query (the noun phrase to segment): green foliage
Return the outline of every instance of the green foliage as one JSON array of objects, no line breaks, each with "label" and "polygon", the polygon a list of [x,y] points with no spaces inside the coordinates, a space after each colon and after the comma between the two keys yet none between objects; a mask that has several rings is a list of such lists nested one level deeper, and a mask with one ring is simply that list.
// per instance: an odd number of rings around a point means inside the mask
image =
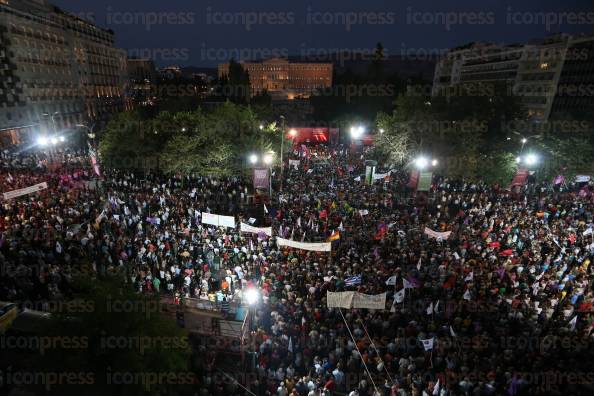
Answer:
[{"label": "green foliage", "polygon": [[[76,376],[69,382],[64,379],[44,390],[44,394],[65,396],[72,395],[185,395],[190,393],[195,376],[189,369],[190,347],[185,331],[177,327],[173,319],[163,314],[158,296],[150,297],[137,294],[119,277],[110,277],[102,279],[79,279],[75,285],[75,300],[67,305],[74,308],[53,315],[48,324],[44,328],[44,336],[51,340],[61,340],[58,347],[48,348],[39,358],[32,361],[29,369],[44,373],[71,373]],[[40,391],[47,385],[37,384],[33,391]],[[90,386],[76,384],[82,377]],[[131,383],[121,384],[123,378],[132,378]]]},{"label": "green foliage", "polygon": [[[122,114],[110,122],[105,130],[100,145],[100,151],[104,161],[108,167],[140,170],[158,168],[166,173],[177,174],[197,173],[202,175],[225,176],[239,173],[247,155],[252,152],[261,153],[275,150],[278,157],[282,134],[279,125],[273,122],[265,123],[265,128],[260,129],[260,118],[251,107],[237,104],[228,101],[208,112],[199,109],[187,112],[161,112],[154,118],[144,121],[135,113]],[[290,142],[285,141],[285,147],[290,148]]]},{"label": "green foliage", "polygon": [[[406,94],[399,95],[394,102],[395,108],[391,114],[380,113],[376,119],[377,129],[385,132],[376,137],[376,151],[384,158],[394,163],[406,163],[416,155],[423,154],[439,159],[439,172],[452,177],[464,177],[474,179],[487,177],[493,180],[498,180],[509,174],[509,158],[513,158],[510,148],[505,145],[506,140],[501,120],[516,117],[522,112],[516,97],[506,96],[507,92],[500,86],[471,86],[458,87],[454,94],[443,93],[432,97],[410,86]],[[499,169],[485,168],[485,162]]]}]

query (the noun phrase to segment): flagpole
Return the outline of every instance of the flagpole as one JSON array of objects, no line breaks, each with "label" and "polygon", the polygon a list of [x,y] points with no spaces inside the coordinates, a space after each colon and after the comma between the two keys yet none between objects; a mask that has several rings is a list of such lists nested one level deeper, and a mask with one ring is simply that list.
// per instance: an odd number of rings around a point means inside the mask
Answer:
[{"label": "flagpole", "polygon": [[374,387],[375,391],[379,394],[379,392],[371,374],[368,369],[367,365],[364,361],[361,353],[358,347],[356,340],[355,340],[353,335],[343,314],[341,308],[338,308],[339,311],[347,329],[354,343],[362,363],[363,363],[365,369]]},{"label": "flagpole", "polygon": [[381,356],[374,343],[361,319],[359,318],[358,320],[363,328],[372,346],[378,355],[380,359],[380,361],[383,365],[385,370],[388,377],[392,382],[392,384],[395,384],[395,382],[390,375],[385,365]]}]

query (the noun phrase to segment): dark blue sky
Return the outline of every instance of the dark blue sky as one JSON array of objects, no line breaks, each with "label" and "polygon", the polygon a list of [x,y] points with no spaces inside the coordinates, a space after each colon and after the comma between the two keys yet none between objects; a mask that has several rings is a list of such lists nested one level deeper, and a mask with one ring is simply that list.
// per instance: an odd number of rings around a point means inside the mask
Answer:
[{"label": "dark blue sky", "polygon": [[154,58],[158,65],[176,65],[213,66],[232,58],[260,58],[273,56],[315,54],[321,59],[334,49],[362,50],[370,52],[378,41],[382,42],[388,55],[406,54],[411,58],[421,58],[440,53],[451,47],[472,41],[523,42],[561,31],[573,33],[581,32],[594,34],[594,8],[591,0],[527,0],[523,1],[471,0],[448,1],[444,0],[389,1],[385,0],[287,1],[257,0],[246,1],[152,0],[53,0],[53,3],[70,12],[92,19],[99,25],[116,31],[116,45],[129,51],[129,55]]}]

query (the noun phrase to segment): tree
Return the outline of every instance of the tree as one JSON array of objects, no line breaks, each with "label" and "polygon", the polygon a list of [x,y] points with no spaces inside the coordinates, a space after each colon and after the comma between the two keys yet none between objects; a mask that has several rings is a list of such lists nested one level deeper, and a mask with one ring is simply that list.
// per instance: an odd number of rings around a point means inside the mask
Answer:
[{"label": "tree", "polygon": [[385,161],[396,164],[404,164],[411,156],[414,149],[414,143],[409,129],[403,123],[399,121],[396,113],[389,114],[383,113],[379,113],[376,120],[377,129],[384,132],[377,135],[374,144],[376,150]]},{"label": "tree", "polygon": [[250,102],[250,98],[251,92],[249,74],[243,67],[241,64],[232,59],[230,59],[228,72],[229,73],[219,80],[219,89],[223,98],[239,104],[246,104]]},{"label": "tree", "polygon": [[189,367],[190,348],[186,332],[176,326],[175,319],[163,314],[158,296],[145,296],[135,293],[122,275],[110,275],[100,279],[81,278],[74,282],[74,298],[67,307],[77,307],[53,315],[48,323],[44,324],[43,334],[46,339],[57,340],[41,356],[26,363],[27,369],[39,373],[47,373],[49,379],[53,372],[61,377],[52,384],[38,382],[30,387],[37,394],[66,396],[83,394],[87,396],[102,395],[190,395],[196,377]]},{"label": "tree", "polygon": [[378,42],[375,49],[372,62],[370,66],[369,72],[372,81],[377,82],[381,82],[384,77],[384,64],[385,58],[383,45],[379,42]]},{"label": "tree", "polygon": [[140,170],[141,169],[153,169],[158,168],[158,160],[157,156],[161,137],[152,120],[144,120],[135,112],[126,112],[117,115],[109,121],[102,133],[99,149],[103,164],[109,168]]}]

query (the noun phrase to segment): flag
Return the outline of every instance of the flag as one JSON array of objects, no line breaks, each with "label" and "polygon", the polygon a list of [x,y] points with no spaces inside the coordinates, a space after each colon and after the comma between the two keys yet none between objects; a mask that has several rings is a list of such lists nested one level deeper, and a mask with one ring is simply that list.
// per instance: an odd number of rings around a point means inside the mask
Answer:
[{"label": "flag", "polygon": [[340,239],[340,232],[338,231],[334,231],[330,236],[328,239],[328,242],[332,242],[336,241]]},{"label": "flag", "polygon": [[577,315],[576,315],[570,320],[569,325],[570,323],[570,330],[573,331],[575,330],[577,322]]},{"label": "flag", "polygon": [[348,286],[353,286],[361,284],[362,277],[360,276],[362,275],[356,275],[345,279],[345,285]]},{"label": "flag", "polygon": [[342,220],[338,228],[339,231],[344,231],[343,223]]},{"label": "flag", "polygon": [[424,347],[425,351],[428,351],[433,349],[434,345],[434,338],[430,338],[432,339],[421,339],[421,341]]},{"label": "flag", "polygon": [[563,183],[565,181],[565,177],[563,175],[559,175],[555,177],[553,181],[553,184],[556,185]]},{"label": "flag", "polygon": [[405,289],[407,289],[414,288],[414,287],[407,279],[403,279],[403,285]]},{"label": "flag", "polygon": [[404,288],[394,294],[394,302],[397,303],[401,303],[404,301],[405,295],[405,289]]},{"label": "flag", "polygon": [[378,230],[375,235],[375,240],[381,240],[386,233],[388,232],[388,228],[386,224],[382,222],[379,226],[378,229]]},{"label": "flag", "polygon": [[444,282],[443,287],[445,289],[450,289],[455,287],[456,281],[456,275],[450,275],[446,281]]},{"label": "flag", "polygon": [[520,383],[521,382],[517,379],[517,375],[515,374],[514,374],[507,391],[508,395],[513,396],[517,395],[518,391],[518,386]]},{"label": "flag", "polygon": [[450,333],[452,337],[457,337],[457,336],[452,327],[451,325],[450,328]]},{"label": "flag", "polygon": [[464,299],[467,300],[471,300],[471,294],[469,290],[466,290],[466,291],[463,296]]},{"label": "flag", "polygon": [[432,301],[428,307],[427,307],[426,311],[427,315],[431,315],[433,312],[433,303]]},{"label": "flag", "polygon": [[292,337],[289,338],[288,351],[292,353],[293,351],[293,346]]},{"label": "flag", "polygon": [[389,286],[394,286],[396,284],[397,276],[395,275],[393,275],[386,280],[385,284]]},{"label": "flag", "polygon": [[440,382],[439,377],[433,389],[432,395],[435,396],[439,396],[440,392]]},{"label": "flag", "polygon": [[93,168],[94,171],[97,176],[101,177],[101,173],[95,150],[95,149],[90,146],[90,143],[89,146],[89,155]]},{"label": "flag", "polygon": [[464,281],[467,282],[472,282],[473,280],[473,273],[472,271],[465,277]]},{"label": "flag", "polygon": [[419,288],[421,285],[420,281],[416,278],[413,276],[408,276],[407,280],[413,288]]}]

